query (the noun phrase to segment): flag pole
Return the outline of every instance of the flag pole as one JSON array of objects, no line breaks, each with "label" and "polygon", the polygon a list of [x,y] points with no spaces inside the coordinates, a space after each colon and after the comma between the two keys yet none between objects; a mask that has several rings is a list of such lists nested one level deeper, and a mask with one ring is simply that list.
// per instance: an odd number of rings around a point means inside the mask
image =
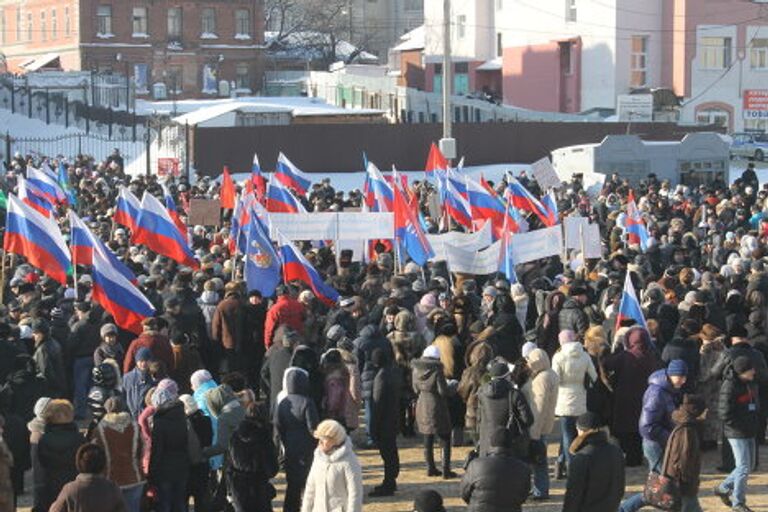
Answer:
[{"label": "flag pole", "polygon": [[4,295],[6,284],[6,260],[7,254],[4,248],[2,251],[2,265],[0,269],[0,303],[4,303]]},{"label": "flag pole", "polygon": [[579,227],[580,247],[582,259],[582,264],[584,268],[586,274],[588,269],[587,265],[587,261],[585,249],[584,229],[583,223],[580,223]]}]

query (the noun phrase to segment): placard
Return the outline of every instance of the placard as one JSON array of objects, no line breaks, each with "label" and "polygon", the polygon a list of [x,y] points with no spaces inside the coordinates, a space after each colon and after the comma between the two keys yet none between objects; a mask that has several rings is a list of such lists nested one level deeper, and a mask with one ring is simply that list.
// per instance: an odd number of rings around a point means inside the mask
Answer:
[{"label": "placard", "polygon": [[562,254],[563,236],[561,227],[558,225],[552,227],[540,229],[526,233],[520,234],[516,234],[512,236],[511,248],[514,261],[516,265]]},{"label": "placard", "polygon": [[586,233],[586,230],[590,224],[588,217],[570,216],[564,219],[563,224],[565,232],[565,245],[566,249],[574,249],[581,250],[580,227],[583,226]]},{"label": "placard", "polygon": [[479,251],[489,246],[492,242],[492,238],[491,223],[486,223],[479,231],[472,233],[454,232],[450,232],[438,235],[426,235],[436,255],[434,259],[438,260],[442,259],[446,259],[446,252],[445,245],[448,244],[469,251]]},{"label": "placard", "polygon": [[220,202],[216,200],[195,198],[191,198],[188,219],[188,224],[192,226],[198,225],[207,226],[220,226]]},{"label": "placard", "polygon": [[275,229],[279,230],[284,237],[290,240],[351,240],[390,239],[394,238],[394,214],[390,212],[377,213],[369,212],[321,212],[317,213],[269,213],[271,239],[276,239]]},{"label": "placard", "polygon": [[562,184],[562,183],[556,171],[552,165],[548,157],[544,157],[531,165],[533,175],[543,192],[553,188],[559,188]]},{"label": "placard", "polygon": [[178,177],[180,173],[179,164],[179,159],[175,157],[157,157],[157,174],[159,177],[163,177],[171,175]]},{"label": "placard", "polygon": [[599,227],[597,224],[589,224],[584,230],[584,251],[587,259],[600,259],[602,256],[602,252],[601,239]]}]

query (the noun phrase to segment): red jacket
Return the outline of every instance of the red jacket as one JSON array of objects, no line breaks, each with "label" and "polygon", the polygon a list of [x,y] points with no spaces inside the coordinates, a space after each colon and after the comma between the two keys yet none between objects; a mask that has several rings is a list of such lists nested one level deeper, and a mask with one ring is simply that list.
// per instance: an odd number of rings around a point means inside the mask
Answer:
[{"label": "red jacket", "polygon": [[273,338],[275,330],[281,325],[286,325],[291,328],[300,333],[304,332],[305,311],[304,306],[296,300],[286,296],[280,296],[268,311],[266,316],[264,336],[264,342],[267,349],[273,344]]},{"label": "red jacket", "polygon": [[167,372],[174,368],[174,358],[170,342],[167,336],[155,331],[145,331],[138,337],[132,341],[127,350],[123,363],[123,374],[128,373],[135,365],[135,356],[139,349],[143,347],[149,348],[154,359],[162,361],[165,364]]}]

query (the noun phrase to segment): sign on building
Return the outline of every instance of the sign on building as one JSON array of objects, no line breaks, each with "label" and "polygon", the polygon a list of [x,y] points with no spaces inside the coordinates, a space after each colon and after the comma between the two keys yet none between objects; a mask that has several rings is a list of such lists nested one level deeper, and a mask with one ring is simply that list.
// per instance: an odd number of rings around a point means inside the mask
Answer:
[{"label": "sign on building", "polygon": [[180,172],[179,163],[179,159],[174,157],[161,157],[157,159],[157,173],[159,177],[171,175],[178,177]]},{"label": "sign on building", "polygon": [[744,90],[743,95],[743,119],[768,119],[768,89],[754,89],[750,90]]},{"label": "sign on building", "polygon": [[619,95],[617,98],[617,108],[618,120],[621,122],[653,122],[653,94],[631,94],[629,95]]}]

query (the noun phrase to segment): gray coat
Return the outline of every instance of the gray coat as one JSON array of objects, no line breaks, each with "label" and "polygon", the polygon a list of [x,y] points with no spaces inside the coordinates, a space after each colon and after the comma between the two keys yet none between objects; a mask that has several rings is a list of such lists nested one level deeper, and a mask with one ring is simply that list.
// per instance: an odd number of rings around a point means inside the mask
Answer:
[{"label": "gray coat", "polygon": [[447,399],[449,391],[443,372],[442,363],[437,359],[420,358],[412,362],[413,374],[412,378],[414,391],[418,396],[416,408],[416,423],[421,434],[446,435],[451,433],[451,424]]}]

